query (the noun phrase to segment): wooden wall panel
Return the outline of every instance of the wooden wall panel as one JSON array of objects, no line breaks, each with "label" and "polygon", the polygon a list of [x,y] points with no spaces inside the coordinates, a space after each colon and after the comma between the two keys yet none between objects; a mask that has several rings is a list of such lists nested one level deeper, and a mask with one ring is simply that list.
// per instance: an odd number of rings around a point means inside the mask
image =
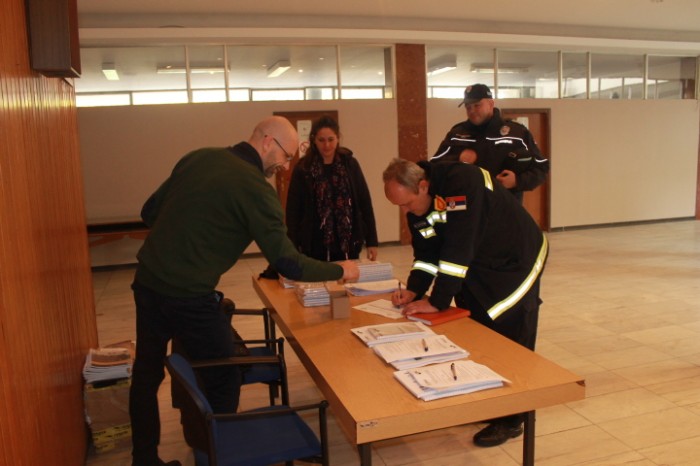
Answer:
[{"label": "wooden wall panel", "polygon": [[79,157],[76,112],[72,84],[59,78],[46,78],[30,70],[24,6],[24,0],[4,0],[0,18],[0,196],[0,464],[74,466],[84,463],[87,441],[83,410],[81,369],[87,349],[98,344],[85,224],[82,180]]},{"label": "wooden wall panel", "polygon": [[[427,91],[425,53],[425,46],[421,44],[397,44],[395,48],[396,54],[396,95],[399,144],[399,157],[415,162],[427,159]],[[410,244],[411,236],[406,221],[405,216],[400,214],[400,240],[402,244]]]}]

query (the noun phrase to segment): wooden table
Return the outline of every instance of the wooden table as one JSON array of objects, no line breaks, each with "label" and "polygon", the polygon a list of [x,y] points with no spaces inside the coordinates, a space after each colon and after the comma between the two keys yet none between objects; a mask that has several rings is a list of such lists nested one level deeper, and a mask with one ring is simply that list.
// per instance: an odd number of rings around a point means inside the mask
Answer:
[{"label": "wooden table", "polygon": [[[276,281],[253,277],[253,286],[298,357],[329,403],[343,431],[358,448],[362,466],[371,465],[371,442],[378,441],[475,422],[527,411],[523,452],[523,465],[534,465],[534,410],[585,398],[585,384],[582,378],[470,319],[461,319],[436,326],[434,330],[470,352],[470,359],[489,367],[513,382],[503,388],[493,389],[426,402],[416,398],[393,377],[394,368],[387,364],[349,331],[353,327],[391,322],[388,318],[352,309],[348,319],[332,319],[329,306],[305,308],[298,302],[293,290],[284,288]],[[384,297],[376,296],[350,299],[355,304]]]}]

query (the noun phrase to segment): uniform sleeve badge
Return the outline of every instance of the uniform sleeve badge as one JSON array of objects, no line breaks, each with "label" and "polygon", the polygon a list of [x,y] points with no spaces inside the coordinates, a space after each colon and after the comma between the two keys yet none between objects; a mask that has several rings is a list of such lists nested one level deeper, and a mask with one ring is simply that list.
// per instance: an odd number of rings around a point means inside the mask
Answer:
[{"label": "uniform sleeve badge", "polygon": [[462,195],[463,196],[458,196],[448,197],[445,199],[446,205],[446,211],[454,211],[467,210],[467,200],[466,196]]},{"label": "uniform sleeve badge", "polygon": [[510,127],[506,125],[505,125],[500,128],[500,134],[501,136],[505,136],[509,134],[510,132]]},{"label": "uniform sleeve badge", "polygon": [[437,211],[445,211],[447,206],[445,199],[438,195],[436,195],[434,199],[434,209]]}]

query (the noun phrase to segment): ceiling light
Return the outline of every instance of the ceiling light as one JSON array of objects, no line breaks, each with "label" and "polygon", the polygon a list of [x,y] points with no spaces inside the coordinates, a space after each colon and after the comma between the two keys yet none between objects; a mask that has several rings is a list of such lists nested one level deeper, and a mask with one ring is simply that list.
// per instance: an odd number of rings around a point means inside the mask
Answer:
[{"label": "ceiling light", "polygon": [[103,63],[102,66],[102,71],[106,79],[111,81],[115,81],[119,80],[119,77],[115,66],[114,63]]},{"label": "ceiling light", "polygon": [[267,69],[267,76],[270,78],[278,77],[279,76],[288,70],[292,66],[288,60],[279,60],[274,64]]},{"label": "ceiling light", "polygon": [[[498,74],[508,74],[527,73],[529,70],[529,65],[503,64],[498,64]],[[494,68],[492,64],[485,64],[473,63],[470,68],[471,72],[478,73],[485,73],[494,74]]]},{"label": "ceiling light", "polygon": [[430,61],[428,64],[427,76],[434,76],[457,68],[456,59],[456,55],[445,55]]},{"label": "ceiling light", "polygon": [[[223,67],[219,66],[210,66],[208,67],[203,66],[199,67],[190,67],[190,74],[209,74],[222,73],[225,71]],[[187,70],[185,67],[168,65],[167,66],[159,67],[157,69],[157,74],[185,74]]]}]

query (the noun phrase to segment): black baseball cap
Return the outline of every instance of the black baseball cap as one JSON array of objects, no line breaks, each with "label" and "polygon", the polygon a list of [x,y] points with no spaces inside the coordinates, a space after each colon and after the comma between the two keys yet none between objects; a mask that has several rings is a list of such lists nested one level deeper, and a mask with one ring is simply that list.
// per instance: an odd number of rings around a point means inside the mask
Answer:
[{"label": "black baseball cap", "polygon": [[464,99],[458,106],[471,104],[479,101],[485,98],[493,99],[492,93],[488,86],[484,84],[474,84],[466,88],[464,92]]}]

